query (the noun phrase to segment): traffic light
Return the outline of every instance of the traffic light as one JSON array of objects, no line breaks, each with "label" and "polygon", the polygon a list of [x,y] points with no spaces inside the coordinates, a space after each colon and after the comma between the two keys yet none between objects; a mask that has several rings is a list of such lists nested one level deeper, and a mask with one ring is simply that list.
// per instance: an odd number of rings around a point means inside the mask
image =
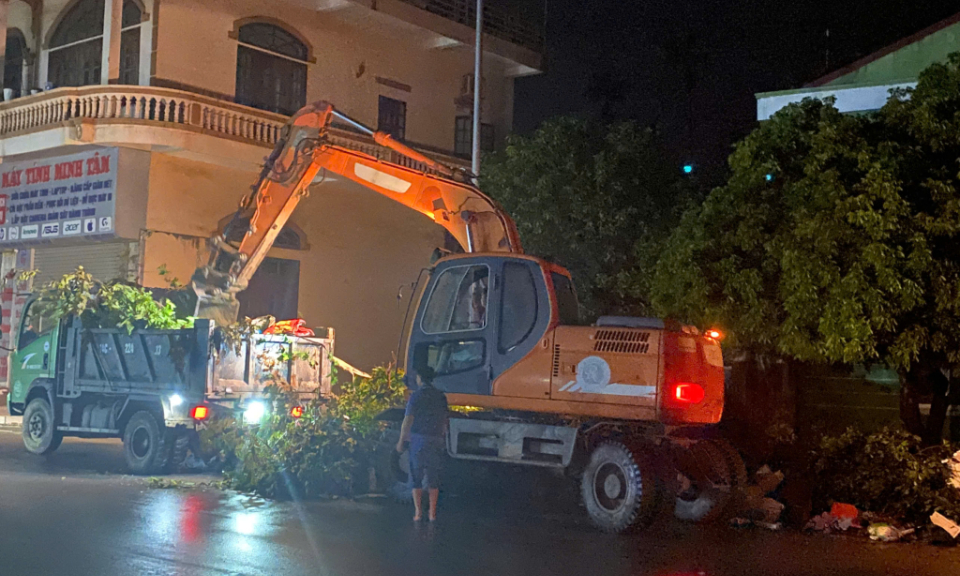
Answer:
[{"label": "traffic light", "polygon": [[684,173],[685,174],[692,174],[694,171],[694,165],[691,163],[687,163],[682,166],[682,169]]}]

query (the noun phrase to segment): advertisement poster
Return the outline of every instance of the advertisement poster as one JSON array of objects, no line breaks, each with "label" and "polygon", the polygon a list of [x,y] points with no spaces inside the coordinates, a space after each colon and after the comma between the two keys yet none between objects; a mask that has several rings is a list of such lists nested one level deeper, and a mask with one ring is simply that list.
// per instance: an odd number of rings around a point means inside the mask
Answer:
[{"label": "advertisement poster", "polygon": [[118,148],[108,148],[72,155],[25,162],[0,164],[0,248],[49,243],[57,240],[110,238],[115,236],[115,203]]}]

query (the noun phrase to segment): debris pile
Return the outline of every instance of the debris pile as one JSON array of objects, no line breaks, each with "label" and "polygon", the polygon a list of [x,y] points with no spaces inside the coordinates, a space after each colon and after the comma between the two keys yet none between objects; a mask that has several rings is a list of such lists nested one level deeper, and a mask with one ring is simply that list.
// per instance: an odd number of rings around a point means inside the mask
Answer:
[{"label": "debris pile", "polygon": [[950,458],[942,462],[947,465],[950,474],[949,485],[960,490],[960,451],[955,452]]},{"label": "debris pile", "polygon": [[732,525],[740,527],[754,525],[772,530],[778,530],[782,528],[780,518],[785,507],[780,501],[773,497],[784,480],[784,474],[779,471],[774,472],[769,466],[764,465],[754,474],[754,482],[743,489],[743,500],[737,515],[731,521]]}]

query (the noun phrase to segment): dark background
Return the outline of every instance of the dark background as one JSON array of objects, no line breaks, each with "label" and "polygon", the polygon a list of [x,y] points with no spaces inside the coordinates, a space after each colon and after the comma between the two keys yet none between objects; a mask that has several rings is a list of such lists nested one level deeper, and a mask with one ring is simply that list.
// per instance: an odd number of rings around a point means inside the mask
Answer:
[{"label": "dark background", "polygon": [[522,134],[534,130],[544,119],[563,114],[588,115],[607,120],[633,120],[658,128],[672,151],[696,165],[699,173],[719,177],[733,144],[756,126],[756,93],[797,88],[823,75],[960,11],[960,2],[941,0],[888,1],[840,0],[547,0],[545,74],[516,81],[515,130]]}]

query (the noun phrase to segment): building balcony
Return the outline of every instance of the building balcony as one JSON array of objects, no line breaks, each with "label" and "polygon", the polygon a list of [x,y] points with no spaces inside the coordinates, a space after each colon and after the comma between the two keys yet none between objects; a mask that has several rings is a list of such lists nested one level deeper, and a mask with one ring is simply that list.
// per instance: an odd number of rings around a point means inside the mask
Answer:
[{"label": "building balcony", "polygon": [[[60,88],[0,104],[0,157],[9,159],[43,155],[50,151],[78,145],[118,146],[152,151],[246,169],[262,162],[264,157],[276,144],[288,117],[181,90],[153,87],[114,85],[96,85],[74,88]],[[375,143],[371,138],[347,130],[332,128],[330,134],[331,143],[414,169],[425,170],[425,166]],[[446,153],[414,145],[436,160],[453,167],[466,167],[463,160]]]},{"label": "building balcony", "polygon": [[[484,8],[484,29],[487,34],[542,54],[544,46],[543,18],[538,21],[523,16],[517,12],[510,12],[502,7],[486,2]],[[476,18],[476,0],[400,0],[406,3],[413,5],[427,12],[438,15],[471,28],[475,26]]]},{"label": "building balcony", "polygon": [[[422,34],[424,44],[431,48],[444,49],[473,46],[475,40],[476,0],[287,0],[295,4],[327,13],[336,13],[346,21],[366,27],[372,22],[396,28],[404,34]],[[545,3],[541,0],[531,0],[525,3],[514,0],[499,2],[486,0],[484,6],[484,52],[505,64],[508,76],[522,76],[539,73],[543,67],[543,55],[545,48]]]}]

